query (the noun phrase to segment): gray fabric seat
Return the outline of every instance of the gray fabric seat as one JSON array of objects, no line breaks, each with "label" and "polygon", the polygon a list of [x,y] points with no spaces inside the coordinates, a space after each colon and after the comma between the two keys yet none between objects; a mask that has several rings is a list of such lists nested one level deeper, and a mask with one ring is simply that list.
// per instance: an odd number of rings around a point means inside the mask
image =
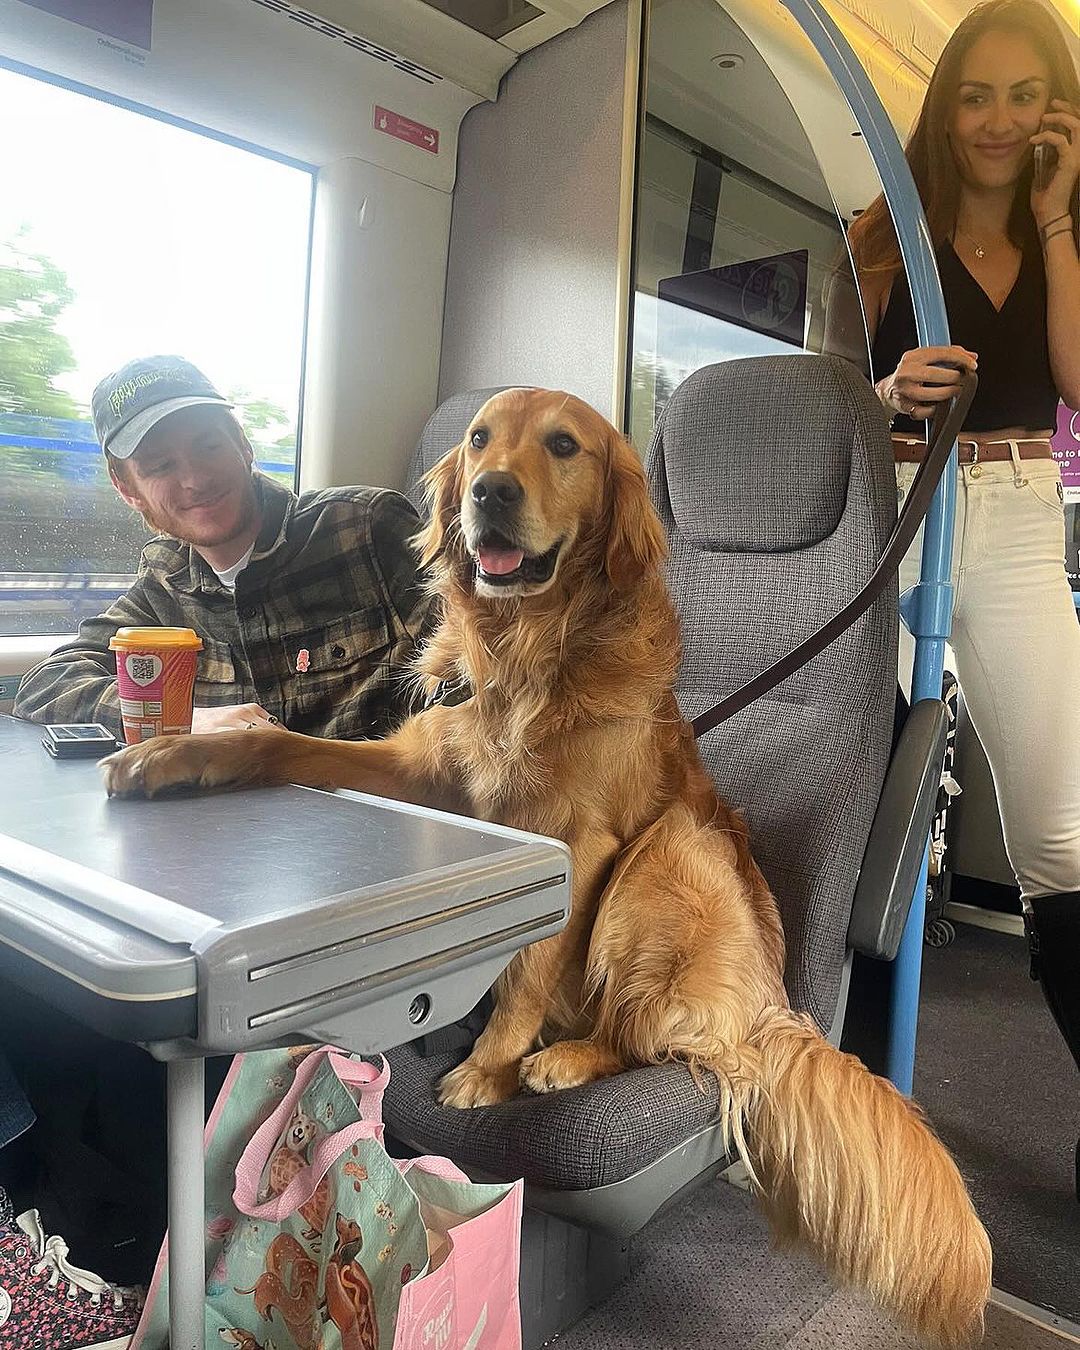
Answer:
[{"label": "gray fabric seat", "polygon": [[[645,462],[651,493],[671,538],[670,584],[683,624],[683,665],[677,693],[685,716],[700,713],[821,625],[867,579],[896,519],[896,499],[888,434],[870,385],[842,362],[830,358],[774,357],[727,363],[694,373],[675,391],[660,420]],[[828,1030],[836,1011],[853,892],[889,756],[893,725],[897,638],[896,595],[887,590],[851,631],[771,694],[704,737],[701,753],[720,790],[747,813],[756,855],[780,902],[788,940],[787,983],[792,1002]],[[701,1090],[678,1063],[638,1070],[551,1097],[522,1096],[494,1108],[458,1112],[438,1107],[434,1085],[466,1050],[426,1057],[413,1044],[394,1051],[384,1115],[391,1133],[412,1146],[449,1155],[468,1170],[506,1177],[523,1176],[542,1191],[586,1191],[626,1183],[715,1123],[716,1089]],[[483,397],[466,394],[456,405],[463,420],[455,435],[443,419],[447,447],[459,439]]]},{"label": "gray fabric seat", "polygon": [[[679,387],[665,408],[647,456],[650,492],[670,538],[669,584],[683,624],[683,656],[677,691],[683,715],[692,719],[810,635],[867,581],[896,522],[896,489],[889,433],[870,384],[844,361],[831,357],[775,356],[729,362],[696,371]],[[853,894],[891,750],[895,707],[898,630],[896,590],[888,586],[862,620],[779,687],[703,737],[699,751],[720,792],[745,812],[754,853],[780,905],[787,942],[786,984],[792,1003],[827,1030],[836,1010]]]},{"label": "gray fabric seat", "polygon": [[501,391],[501,386],[453,395],[441,404],[427,421],[412,455],[406,479],[405,494],[422,516],[427,517],[427,505],[421,479],[439,459],[462,440],[467,429],[474,416],[489,398]]},{"label": "gray fabric seat", "polygon": [[712,1080],[697,1086],[684,1066],[676,1063],[633,1071],[583,1087],[543,1096],[528,1094],[499,1105],[463,1111],[439,1106],[433,1090],[442,1076],[464,1058],[465,1048],[427,1057],[415,1043],[390,1052],[391,1080],[384,1102],[384,1116],[390,1133],[408,1144],[450,1156],[462,1166],[493,1177],[523,1177],[530,1185],[551,1190],[585,1190],[620,1183],[657,1159],[678,1142],[711,1126],[717,1119],[718,1091]]}]

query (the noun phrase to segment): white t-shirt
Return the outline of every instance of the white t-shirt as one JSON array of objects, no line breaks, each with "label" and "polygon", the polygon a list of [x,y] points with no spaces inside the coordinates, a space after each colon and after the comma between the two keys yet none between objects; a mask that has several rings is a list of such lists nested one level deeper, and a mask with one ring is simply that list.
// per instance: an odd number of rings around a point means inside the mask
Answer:
[{"label": "white t-shirt", "polygon": [[254,549],[254,540],[238,561],[229,568],[223,571],[213,568],[222,584],[230,590],[235,590],[236,581],[238,576],[248,564]]}]

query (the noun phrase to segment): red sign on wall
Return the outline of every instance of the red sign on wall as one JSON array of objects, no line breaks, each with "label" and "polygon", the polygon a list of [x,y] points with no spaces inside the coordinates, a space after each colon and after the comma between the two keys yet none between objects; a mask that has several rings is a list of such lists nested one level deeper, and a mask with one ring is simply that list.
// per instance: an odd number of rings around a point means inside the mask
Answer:
[{"label": "red sign on wall", "polygon": [[438,154],[439,134],[437,129],[427,126],[407,117],[376,105],[374,109],[374,124],[375,129],[435,154]]}]

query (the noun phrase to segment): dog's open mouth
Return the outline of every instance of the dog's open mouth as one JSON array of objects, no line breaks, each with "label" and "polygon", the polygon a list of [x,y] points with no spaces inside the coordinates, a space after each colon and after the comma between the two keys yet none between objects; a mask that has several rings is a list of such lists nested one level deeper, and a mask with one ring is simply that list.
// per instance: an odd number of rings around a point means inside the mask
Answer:
[{"label": "dog's open mouth", "polygon": [[496,533],[488,533],[476,544],[475,551],[478,578],[491,585],[538,584],[548,581],[553,575],[561,546],[561,539],[543,554],[531,555]]}]

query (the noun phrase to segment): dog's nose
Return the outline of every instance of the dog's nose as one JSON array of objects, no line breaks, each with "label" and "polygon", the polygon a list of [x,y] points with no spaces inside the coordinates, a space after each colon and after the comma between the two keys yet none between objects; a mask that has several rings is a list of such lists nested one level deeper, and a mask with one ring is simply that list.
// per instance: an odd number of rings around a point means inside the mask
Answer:
[{"label": "dog's nose", "polygon": [[498,471],[487,471],[479,474],[473,481],[470,489],[472,498],[476,505],[488,512],[500,512],[505,511],[519,503],[524,494],[521,484],[512,474]]}]

